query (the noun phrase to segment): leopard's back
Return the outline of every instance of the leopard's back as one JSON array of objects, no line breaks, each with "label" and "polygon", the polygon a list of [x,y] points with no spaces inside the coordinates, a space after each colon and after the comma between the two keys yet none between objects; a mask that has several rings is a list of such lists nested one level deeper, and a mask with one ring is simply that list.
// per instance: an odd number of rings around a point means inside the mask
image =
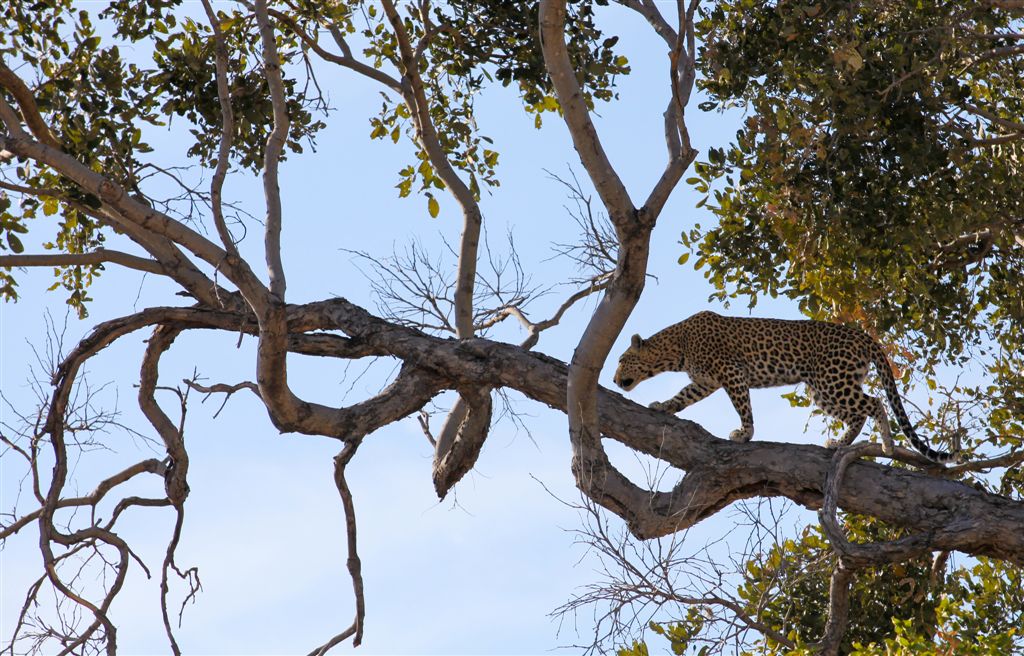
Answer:
[{"label": "leopard's back", "polygon": [[679,323],[674,336],[680,342],[685,371],[693,369],[712,376],[723,368],[740,368],[745,375],[748,387],[771,387],[808,381],[813,378],[865,370],[872,359],[874,341],[860,330],[842,325],[816,321],[726,317],[705,310]]}]

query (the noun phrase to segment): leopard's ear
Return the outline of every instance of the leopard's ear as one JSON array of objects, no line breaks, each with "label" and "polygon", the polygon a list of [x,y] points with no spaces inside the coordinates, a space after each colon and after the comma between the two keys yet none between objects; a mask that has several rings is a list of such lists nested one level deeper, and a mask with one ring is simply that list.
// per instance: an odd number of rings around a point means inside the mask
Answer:
[{"label": "leopard's ear", "polygon": [[631,347],[637,349],[641,348],[643,346],[644,342],[639,334],[634,334],[631,339]]}]

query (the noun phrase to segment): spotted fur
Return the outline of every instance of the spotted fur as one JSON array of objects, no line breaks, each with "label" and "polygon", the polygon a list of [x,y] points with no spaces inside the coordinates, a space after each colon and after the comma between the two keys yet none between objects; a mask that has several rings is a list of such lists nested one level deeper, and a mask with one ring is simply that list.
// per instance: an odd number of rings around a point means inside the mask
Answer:
[{"label": "spotted fur", "polygon": [[651,403],[650,408],[675,413],[706,397],[719,388],[724,388],[741,419],[741,427],[730,434],[730,439],[741,442],[750,441],[754,431],[749,389],[806,383],[816,404],[824,411],[847,424],[847,431],[837,444],[830,440],[829,447],[853,443],[870,415],[881,434],[884,452],[891,454],[894,446],[883,400],[864,393],[862,386],[870,364],[874,364],[900,428],[918,451],[935,462],[954,461],[957,455],[932,449],[918,437],[903,406],[887,357],[881,348],[869,335],[855,328],[828,322],[726,317],[704,310],[645,339],[635,334],[630,347],[620,357],[614,380],[617,385],[628,391],[644,380],[666,371],[686,371],[692,382],[668,401]]}]

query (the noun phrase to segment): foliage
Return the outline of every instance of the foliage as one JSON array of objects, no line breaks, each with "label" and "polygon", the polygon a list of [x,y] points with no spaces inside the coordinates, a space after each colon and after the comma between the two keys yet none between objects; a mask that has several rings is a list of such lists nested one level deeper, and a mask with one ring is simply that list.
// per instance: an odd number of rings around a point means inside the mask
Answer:
[{"label": "foliage", "polygon": [[[443,147],[458,168],[468,174],[470,189],[479,200],[482,183],[491,188],[500,184],[496,174],[499,152],[489,147],[494,141],[478,133],[474,110],[474,99],[483,88],[496,80],[506,87],[515,84],[527,112],[535,113],[535,126],[541,127],[541,113],[558,109],[543,63],[537,32],[537,4],[533,2],[468,2],[462,0],[434,6],[429,20],[406,21],[410,36],[422,40],[430,34],[421,73],[429,93],[430,113]],[[568,48],[580,74],[586,102],[613,100],[615,77],[629,72],[626,58],[613,52],[617,37],[604,38],[594,22],[594,4],[607,4],[606,0],[577,0],[569,5],[566,36]],[[444,189],[444,184],[435,174],[425,152],[418,150],[415,162],[399,170],[398,190],[403,197],[417,190],[427,195],[429,214],[435,218],[439,210],[432,191]],[[398,142],[403,131],[412,137],[413,129],[409,108],[400,100],[385,95],[379,116],[371,119],[371,137]],[[361,34],[369,45],[365,51],[379,67],[386,62],[398,67],[397,42],[372,4],[367,9],[368,24]]]},{"label": "foliage", "polygon": [[[902,372],[907,383],[916,369],[928,384],[931,398],[918,423],[925,433],[968,432],[967,449],[1019,449],[1024,443],[1021,355],[1024,335],[1024,299],[1019,292],[1024,273],[1024,49],[1020,48],[1020,16],[993,4],[946,1],[761,2],[725,0],[704,11],[698,27],[704,40],[700,61],[705,111],[740,107],[748,114],[732,145],[711,148],[689,181],[718,220],[715,227],[684,232],[682,239],[722,300],[745,296],[752,307],[761,295],[793,297],[810,317],[855,322],[877,335],[890,334],[904,342],[891,355],[912,364]],[[844,654],[1005,654],[1022,652],[1020,569],[983,559],[954,569],[944,582],[931,582],[930,561],[912,561],[859,573],[854,584]],[[799,645],[795,651],[762,639],[753,654],[810,654],[825,625],[832,552],[817,528],[807,528],[798,540],[788,540],[747,563],[747,576],[737,589],[752,613]],[[937,384],[938,362],[981,362],[988,380],[979,384]],[[865,518],[846,517],[846,529],[860,541],[898,538],[898,532]],[[997,481],[979,477],[974,483],[1021,499],[1020,468],[1010,468]],[[687,645],[671,641],[672,652],[683,653]],[[762,597],[774,600],[764,608],[754,605]]]},{"label": "foliage", "polygon": [[[1019,449],[1024,443],[1024,300],[1022,296],[1024,97],[1019,19],[994,3],[958,3],[951,0],[814,2],[719,0],[701,11],[704,109],[743,107],[749,114],[733,145],[710,149],[690,180],[718,221],[714,228],[682,235],[721,298],[788,295],[810,316],[855,321],[878,334],[889,330],[925,356],[920,366],[937,403],[920,417],[926,430],[972,429],[968,449]],[[34,112],[47,127],[36,139],[116,183],[145,204],[200,230],[172,244],[203,260],[203,215],[222,208],[214,193],[187,184],[165,157],[151,160],[147,134],[171,128],[181,133],[182,157],[208,170],[220,164],[255,175],[263,171],[274,114],[258,22],[247,2],[216,14],[216,28],[182,0],[115,0],[100,10],[65,0],[9,3],[0,14],[0,62],[29,82],[31,101],[18,98],[8,80],[2,93],[32,129]],[[283,77],[287,156],[315,143],[330,107],[320,91],[311,54],[330,30],[334,60],[369,62],[358,72],[383,84],[381,110],[368,118],[371,138],[413,144],[411,159],[398,170],[398,195],[424,194],[428,215],[438,216],[445,164],[463,174],[473,200],[498,183],[499,150],[475,122],[475,99],[490,84],[513,88],[539,128],[543,113],[561,111],[539,48],[537,3],[524,0],[402,5],[398,20],[378,3],[360,0],[279,0],[271,4]],[[858,574],[845,646],[848,653],[991,654],[1021,650],[1021,570],[984,558],[958,567],[942,581],[933,580],[931,563],[920,559]],[[744,611],[797,645],[786,650],[768,636],[753,644],[755,654],[807,653],[824,626],[833,553],[815,528],[750,558],[736,592]],[[20,253],[29,224],[41,216],[57,217],[43,247],[71,256],[101,249],[113,225],[139,228],[132,237],[152,256],[164,234],[144,232],[153,214],[117,225],[95,197],[36,158],[25,157],[6,170],[0,200],[0,252]],[[629,62],[596,24],[593,11],[606,0],[570,1],[565,43],[587,107],[614,99],[616,77],[629,72]],[[695,606],[674,623],[649,625],[677,653],[708,653],[706,609]],[[267,393],[268,409],[280,429],[324,433],[320,407],[292,413],[294,398]],[[55,271],[72,307],[85,317],[89,286],[103,265],[61,265]],[[258,330],[272,352],[288,325],[261,287],[260,301],[236,316],[230,330],[251,323],[248,312],[262,307]],[[990,379],[982,384],[938,386],[936,364],[962,362],[980,353]],[[233,119],[228,162],[219,162],[223,121],[214,61],[222,34]],[[254,297],[256,275],[237,264],[224,228],[225,256],[200,262]],[[868,518],[846,517],[846,530],[858,541],[894,540],[901,533]],[[349,354],[397,355],[353,337],[300,342],[293,348],[347,348]],[[186,479],[180,434],[161,435],[171,463],[138,470]],[[1024,474],[1016,467],[996,481],[979,477],[974,483],[1018,500],[1024,496]],[[185,210],[149,195],[154,175],[182,186]],[[435,372],[420,371],[418,357],[399,377],[416,395],[430,389]],[[16,282],[9,271],[0,271],[0,297],[17,299]],[[184,325],[155,334],[150,347],[168,346]],[[391,423],[414,411],[403,406],[376,414]],[[555,326],[565,308],[600,288],[593,284],[544,325]],[[273,361],[261,373],[263,387],[275,388]],[[638,641],[619,654],[646,656],[647,644]],[[157,256],[160,267],[189,259]],[[624,264],[607,284],[620,285]],[[412,87],[426,97],[409,102]]]},{"label": "foliage", "polygon": [[[932,559],[923,558],[859,572],[851,589],[849,623],[840,652],[851,656],[916,655],[940,656],[966,654],[982,656],[1024,653],[1024,596],[1021,569],[1000,561],[983,558],[959,566],[943,578],[932,575]],[[761,637],[743,653],[753,656],[811,656],[817,653],[812,644],[822,635],[827,617],[829,580],[834,562],[833,551],[818,526],[806,527],[797,539],[787,539],[748,561],[743,580],[738,586],[738,598],[745,602],[746,611],[797,645],[794,649]],[[653,632],[667,639],[673,654],[696,654],[712,645],[711,636],[701,634],[700,611],[691,607],[686,618],[675,624],[651,626]],[[869,518],[846,516],[844,528],[855,543],[900,538],[900,532],[888,529]],[[644,641],[620,650],[620,656],[642,656],[651,648]]]},{"label": "foliage", "polygon": [[[37,77],[29,80],[41,116],[62,149],[142,197],[149,177],[166,176],[174,169],[148,158],[147,128],[171,129],[176,116],[187,125],[185,159],[210,167],[216,165],[222,119],[216,84],[214,32],[196,6],[186,7],[178,0],[115,1],[98,11],[64,0],[32,3],[9,3],[0,15],[0,52],[6,65],[23,76],[31,70]],[[427,38],[421,73],[442,148],[458,168],[468,173],[471,188],[478,197],[481,184],[495,186],[499,155],[488,138],[477,133],[473,100],[488,82],[515,83],[530,112],[557,110],[536,41],[536,9],[531,3],[457,2],[437,5],[429,18],[412,11],[404,20],[412,39]],[[264,149],[273,121],[255,16],[251,11],[217,11],[228,56],[228,81],[235,121],[231,142],[232,163],[254,172],[261,170]],[[64,217],[45,249],[81,254],[103,247],[105,237],[93,215],[99,203],[48,169],[20,161],[14,177],[24,187],[52,189],[52,196],[45,202],[24,194],[16,201],[0,195],[0,251],[20,252],[27,223],[42,213]],[[383,72],[400,70],[396,38],[377,3],[349,0],[325,3],[304,1],[271,3],[278,13],[309,34],[316,34],[322,21],[331,20],[341,36],[355,38],[372,64]],[[278,47],[283,66],[289,128],[287,149],[298,154],[306,143],[313,144],[329,108],[308,63],[308,47],[294,30],[281,30]],[[573,1],[566,34],[588,101],[612,100],[615,77],[628,72],[626,59],[614,53],[615,37],[605,38],[594,23],[592,0]],[[418,146],[415,161],[400,169],[398,189],[403,197],[416,190],[426,193],[431,217],[440,209],[431,192],[445,187]],[[380,116],[370,118],[372,137],[398,141],[403,133],[413,134],[409,108],[396,96],[385,94]],[[85,317],[89,283],[103,265],[58,267],[61,283],[69,292],[68,302]],[[0,271],[0,296],[16,301],[16,281],[10,271]],[[191,188],[190,195],[202,198],[202,192]],[[95,22],[109,21],[101,30]]]},{"label": "foliage", "polygon": [[[698,227],[681,235],[683,245],[696,253],[695,264],[715,286],[717,299],[746,297],[753,306],[761,295],[790,297],[812,318],[853,322],[887,341],[898,341],[889,355],[903,367],[904,383],[918,373],[934,391],[940,364],[976,368],[944,394],[933,395],[921,425],[946,439],[958,429],[965,433],[964,451],[1020,449],[1024,443],[1021,352],[1024,344],[1024,199],[1024,52],[1020,13],[989,2],[855,0],[851,2],[761,2],[726,0],[705,10],[698,27],[705,41],[700,60],[705,111],[739,106],[748,114],[732,145],[711,148],[689,181],[719,222],[707,231]],[[1020,496],[1020,475],[1011,470],[994,487]]]},{"label": "foliage", "polygon": [[709,205],[720,222],[714,229],[683,235],[683,243],[699,252],[697,263],[719,290],[717,296],[785,295],[799,300],[802,310],[811,316],[858,320],[875,330],[917,335],[916,350],[950,360],[988,336],[1006,347],[1017,343],[1024,320],[1024,303],[1016,291],[1024,265],[1019,245],[1024,187],[1024,83],[1024,53],[1014,51],[1015,39],[998,35],[1013,32],[1022,22],[990,3],[962,3],[949,0],[768,3],[728,0],[705,12],[699,27],[706,42],[699,64],[706,78],[698,83],[709,96],[702,108],[743,107],[749,114],[731,146],[711,149],[690,182],[714,199]]},{"label": "foliage", "polygon": [[[700,635],[704,625],[704,620],[700,609],[693,607],[688,609],[686,617],[680,621],[667,624],[661,624],[651,621],[647,627],[655,634],[660,636],[669,642],[672,653],[678,656],[683,656],[688,653],[697,656],[704,656],[711,650],[708,645],[698,646],[691,643]],[[618,649],[617,656],[649,656],[649,650],[645,641],[634,641],[631,646]]]}]

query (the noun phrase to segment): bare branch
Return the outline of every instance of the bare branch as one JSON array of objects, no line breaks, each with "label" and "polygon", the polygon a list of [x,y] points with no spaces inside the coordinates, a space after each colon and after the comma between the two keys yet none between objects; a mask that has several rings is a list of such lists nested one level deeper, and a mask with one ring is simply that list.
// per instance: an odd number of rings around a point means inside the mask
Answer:
[{"label": "bare branch", "polygon": [[109,262],[133,269],[150,273],[165,275],[165,271],[160,262],[118,251],[103,249],[98,249],[92,252],[76,254],[68,253],[0,255],[0,267],[72,266],[80,266],[97,265]]},{"label": "bare branch", "polygon": [[243,389],[247,389],[254,393],[259,398],[259,389],[257,385],[249,381],[244,381],[235,385],[217,384],[205,386],[191,380],[185,379],[182,382],[190,388],[205,394],[223,393],[229,396],[234,393]]},{"label": "bare branch", "polygon": [[677,39],[677,32],[665,19],[658,8],[654,0],[617,0],[619,4],[629,8],[642,15],[651,25],[657,33],[671,48]]},{"label": "bare branch", "polygon": [[216,168],[211,182],[210,201],[214,222],[219,236],[229,256],[237,258],[238,254],[235,242],[227,227],[223,214],[222,195],[224,182],[228,169],[234,131],[234,118],[231,95],[227,77],[228,65],[228,54],[219,20],[212,7],[209,0],[201,0],[211,26],[215,42],[216,81],[221,112],[221,131]]},{"label": "bare branch", "polygon": [[363,272],[377,301],[378,310],[385,317],[404,325],[443,332],[455,333],[457,329],[450,323],[454,306],[453,284],[441,259],[431,259],[428,253],[418,241],[411,241],[402,252],[395,252],[389,257],[375,257],[363,251],[346,251],[367,264],[373,270],[373,275]]},{"label": "bare branch", "polygon": [[605,214],[594,212],[591,198],[582,190],[581,185],[574,172],[570,170],[572,180],[566,180],[551,172],[546,171],[551,178],[565,187],[575,207],[565,206],[566,210],[580,229],[582,237],[579,242],[570,244],[555,244],[556,253],[566,256],[575,263],[578,269],[586,275],[570,280],[576,284],[594,284],[611,276],[615,269],[618,257],[619,245],[614,230]]},{"label": "bare branch", "polygon": [[342,66],[380,83],[396,93],[402,94],[402,84],[393,77],[377,69],[354,58],[341,33],[334,25],[328,27],[343,50],[343,55],[338,55],[325,50],[316,37],[305,30],[293,19],[284,13],[272,8],[268,8],[268,13],[302,39],[305,44],[319,56],[326,61]]},{"label": "bare branch", "polygon": [[287,111],[284,87],[281,71],[281,58],[277,50],[275,33],[267,13],[267,0],[255,0],[255,10],[260,32],[263,51],[264,70],[270,92],[273,109],[274,125],[268,137],[264,155],[263,175],[264,191],[267,213],[265,225],[265,256],[268,269],[270,293],[282,303],[285,298],[286,281],[281,258],[281,245],[280,238],[282,218],[281,200],[278,179],[279,161],[285,145],[290,122]]},{"label": "bare branch", "polygon": [[231,395],[240,390],[247,389],[254,393],[259,398],[261,398],[258,386],[254,383],[249,381],[244,381],[235,385],[219,384],[208,386],[201,385],[193,380],[183,379],[183,384],[192,389],[207,395],[207,398],[213,394],[218,393],[222,393],[226,395],[219,409],[214,413],[213,417],[216,418],[224,408]]},{"label": "bare branch", "polygon": [[713,552],[727,534],[693,551],[684,551],[690,539],[685,530],[664,538],[641,542],[634,539],[626,532],[613,530],[606,514],[592,501],[584,497],[580,503],[564,503],[578,512],[583,520],[583,528],[574,531],[576,544],[582,544],[597,559],[602,580],[586,585],[583,593],[577,594],[552,613],[561,617],[576,613],[588,606],[593,606],[597,624],[594,643],[586,647],[587,652],[604,652],[606,646],[620,644],[632,633],[640,633],[659,616],[679,618],[682,608],[694,606],[708,609],[706,625],[719,635],[706,640],[719,646],[752,630],[790,648],[795,646],[788,638],[758,619],[762,608],[733,598],[727,590],[733,575],[742,575],[746,562],[745,557],[733,562],[733,571],[724,571],[720,554]]},{"label": "bare branch", "polygon": [[579,290],[568,297],[549,318],[535,323],[529,323],[521,313],[519,313],[520,320],[527,324],[529,336],[521,345],[524,349],[531,349],[537,342],[541,332],[559,324],[565,313],[578,302],[590,296],[607,288],[609,283],[606,279],[583,289]]},{"label": "bare branch", "polygon": [[[157,459],[148,459],[137,463],[101,481],[92,492],[86,496],[63,498],[58,501],[57,508],[64,508],[80,506],[97,506],[100,502],[111,490],[143,473],[163,475],[165,466]],[[42,510],[38,509],[21,517],[0,529],[0,540],[4,540],[20,531],[24,527],[40,517]]]},{"label": "bare branch", "polygon": [[325,656],[332,647],[349,638],[353,637],[353,647],[358,647],[362,639],[365,614],[365,600],[360,558],[357,549],[357,528],[353,498],[345,477],[345,469],[359,445],[359,440],[354,440],[346,445],[334,459],[335,466],[334,475],[335,483],[342,501],[345,519],[348,557],[347,566],[351,579],[355,601],[355,616],[352,625],[326,642],[320,647],[311,652],[309,656]]},{"label": "bare branch", "polygon": [[[60,144],[47,126],[40,113],[34,97],[31,91],[20,77],[0,60],[0,85],[9,91],[18,104],[26,124],[36,139],[53,148],[60,148]],[[7,125],[9,130],[14,131],[18,123],[10,116],[5,114],[0,116]]]}]

